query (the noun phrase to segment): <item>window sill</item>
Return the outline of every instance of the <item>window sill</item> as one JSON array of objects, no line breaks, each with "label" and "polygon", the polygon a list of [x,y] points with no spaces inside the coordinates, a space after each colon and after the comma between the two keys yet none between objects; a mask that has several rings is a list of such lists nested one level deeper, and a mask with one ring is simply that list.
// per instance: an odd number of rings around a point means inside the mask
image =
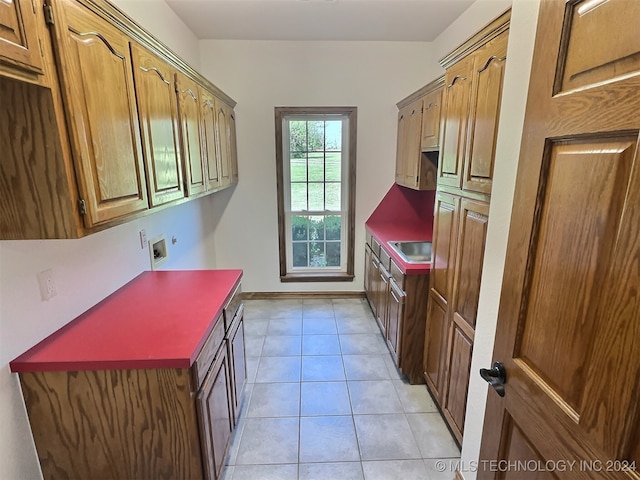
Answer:
[{"label": "window sill", "polygon": [[345,273],[303,273],[295,274],[289,273],[291,274],[281,275],[281,282],[322,282],[352,282],[355,277],[354,275]]}]

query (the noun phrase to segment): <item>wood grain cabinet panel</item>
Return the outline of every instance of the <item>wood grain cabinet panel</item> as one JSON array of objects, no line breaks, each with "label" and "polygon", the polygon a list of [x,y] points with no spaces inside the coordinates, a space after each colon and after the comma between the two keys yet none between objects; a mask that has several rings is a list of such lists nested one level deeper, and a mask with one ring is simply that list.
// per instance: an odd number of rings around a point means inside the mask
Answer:
[{"label": "wood grain cabinet panel", "polygon": [[134,84],[131,74],[132,64],[129,41],[116,29],[105,21],[89,13],[74,3],[64,2],[58,11],[65,20],[56,31],[56,40],[60,62],[65,66],[60,72],[79,184],[84,224],[89,228],[115,220],[148,208],[142,150]]},{"label": "wood grain cabinet panel", "polygon": [[82,237],[145,215],[152,209],[182,202],[238,183],[235,102],[140,27],[110,2],[101,0],[26,0],[0,1],[0,129],[0,146],[4,154],[0,167],[0,239],[38,239]]},{"label": "wood grain cabinet panel", "polygon": [[446,69],[442,102],[441,149],[439,158],[433,240],[433,259],[424,344],[424,378],[457,441],[462,443],[471,358],[474,340],[493,178],[496,137],[498,129],[510,18],[508,10],[440,61]]},{"label": "wood grain cabinet panel", "polygon": [[435,190],[436,186],[437,166],[437,152],[439,144],[440,103],[442,77],[420,89],[398,103],[399,112],[398,116],[395,182],[400,185],[417,190]]},{"label": "wood grain cabinet panel", "polygon": [[237,423],[239,417],[243,392],[247,379],[244,334],[244,307],[240,306],[229,329],[227,346],[229,350],[230,370],[232,373],[232,402],[234,414],[234,424]]},{"label": "wood grain cabinet panel", "polygon": [[2,69],[2,65],[17,68],[26,72],[40,75],[44,73],[43,68],[44,61],[40,49],[37,30],[36,3],[31,0],[15,0],[13,1],[0,1],[0,73]]},{"label": "wood grain cabinet panel", "polygon": [[204,90],[200,93],[202,102],[201,108],[203,135],[203,142],[207,157],[206,167],[205,171],[207,190],[219,190],[222,186],[220,155],[218,143],[217,112],[215,97]]},{"label": "wood grain cabinet panel", "polygon": [[445,85],[443,93],[443,107],[444,117],[442,123],[443,130],[440,156],[438,167],[438,184],[459,188],[462,184],[462,178],[465,158],[469,101],[469,93],[471,89],[473,59],[468,57],[446,70]]},{"label": "wood grain cabinet panel", "polygon": [[233,414],[229,358],[227,348],[221,347],[196,397],[196,403],[203,449],[203,461],[205,469],[205,478],[209,480],[216,480],[219,476],[224,463],[224,459],[233,429]]},{"label": "wood grain cabinet panel", "polygon": [[205,192],[207,187],[205,172],[207,165],[207,161],[203,128],[203,120],[201,116],[201,106],[202,102],[200,90],[196,82],[181,74],[176,74],[176,87],[178,98],[180,120],[182,155],[184,159],[184,179],[188,196],[193,196]]},{"label": "wood grain cabinet panel", "polygon": [[487,194],[491,193],[493,176],[496,144],[507,50],[508,32],[504,32],[481,48],[473,56],[473,77],[471,91],[467,147],[465,156],[464,175],[462,189]]},{"label": "wood grain cabinet panel", "polygon": [[442,99],[442,90],[441,88],[424,96],[423,105],[423,114],[421,138],[421,147],[422,151],[438,151],[440,143],[439,135],[440,129],[440,122]]},{"label": "wood grain cabinet panel", "polygon": [[397,367],[402,374],[406,376],[411,384],[424,383],[423,370],[423,360],[425,329],[425,319],[427,304],[427,289],[429,282],[429,274],[405,275],[380,245],[367,231],[367,237],[374,248],[367,244],[365,250],[367,262],[365,269],[366,280],[365,285],[365,293],[382,334]]},{"label": "wood grain cabinet panel", "polygon": [[182,169],[182,158],[179,141],[179,125],[176,96],[175,71],[172,66],[144,48],[134,44],[132,49],[134,72],[146,169],[148,173],[147,182],[151,206],[158,206],[184,197]]},{"label": "wood grain cabinet panel", "polygon": [[463,331],[458,328],[455,324],[450,324],[450,354],[449,383],[446,394],[446,399],[443,410],[445,415],[448,419],[457,440],[461,443],[467,402],[467,393],[469,382],[473,341],[466,337]]},{"label": "wood grain cabinet panel", "polygon": [[213,330],[190,368],[167,368],[26,372],[19,373],[27,410],[44,478],[178,478],[218,480],[240,409],[246,378],[243,317],[244,307],[240,304],[233,321],[225,333],[223,315],[217,318]]}]

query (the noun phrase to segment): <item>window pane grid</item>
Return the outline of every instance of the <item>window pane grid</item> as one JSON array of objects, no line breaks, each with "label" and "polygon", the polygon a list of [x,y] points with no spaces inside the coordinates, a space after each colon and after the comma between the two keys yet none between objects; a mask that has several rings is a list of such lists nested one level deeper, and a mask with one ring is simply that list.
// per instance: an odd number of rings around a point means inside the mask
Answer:
[{"label": "window pane grid", "polygon": [[342,215],[329,214],[331,215],[291,215],[291,232],[294,268],[340,268],[342,229]]}]

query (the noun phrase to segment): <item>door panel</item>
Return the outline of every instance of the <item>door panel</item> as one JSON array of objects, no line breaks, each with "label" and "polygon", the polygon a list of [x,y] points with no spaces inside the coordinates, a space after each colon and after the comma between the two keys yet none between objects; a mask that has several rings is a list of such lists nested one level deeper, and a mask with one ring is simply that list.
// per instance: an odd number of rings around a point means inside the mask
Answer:
[{"label": "door panel", "polygon": [[439,143],[440,123],[442,96],[442,89],[437,90],[425,96],[423,106],[422,132],[421,147],[423,151],[429,151],[438,150]]},{"label": "door panel", "polygon": [[473,75],[468,131],[469,135],[466,156],[467,161],[464,167],[463,189],[491,194],[496,144],[507,48],[508,30],[480,49],[474,54]]},{"label": "door panel", "polygon": [[233,420],[231,392],[231,386],[229,376],[229,359],[227,353],[227,349],[223,347],[219,352],[201,388],[196,397],[196,404],[198,415],[206,478],[210,480],[214,480],[218,478],[223,465],[226,452],[233,428]]},{"label": "door panel", "polygon": [[6,62],[31,72],[39,74],[43,74],[43,59],[39,51],[35,11],[30,1],[26,0],[16,0],[12,1],[0,1],[0,62]]},{"label": "door panel", "polygon": [[442,124],[443,129],[441,150],[438,168],[438,184],[461,187],[462,181],[462,170],[465,158],[469,97],[472,78],[472,56],[462,60],[447,70],[443,95],[443,106],[444,118]]},{"label": "door panel", "polygon": [[[631,68],[629,51],[637,51],[640,11],[632,1],[616,0],[605,2],[542,0],[529,94],[516,186],[498,320],[494,360],[504,362],[507,374],[504,398],[489,392],[481,450],[481,459],[504,459],[513,441],[515,430],[542,460],[583,462],[569,474],[571,478],[638,479],[640,474],[623,466],[633,463],[640,468],[640,406],[637,395],[640,390],[640,268],[640,162],[638,158],[638,132],[640,128],[640,64]],[[610,19],[617,19],[616,34],[598,38],[593,34],[611,27]],[[495,472],[481,470],[477,478],[496,478]],[[597,462],[602,468],[594,472],[589,466]]]},{"label": "door panel", "polygon": [[201,101],[197,84],[183,75],[179,74],[176,79],[181,128],[181,143],[184,162],[185,182],[189,196],[204,192],[206,188],[204,173],[204,153],[201,128],[200,106]]},{"label": "door panel", "polygon": [[440,304],[440,299],[432,293],[430,296],[427,308],[425,339],[424,363],[425,377],[435,396],[441,399],[442,395],[442,378],[443,374],[442,370],[445,366],[445,353],[447,345],[447,334],[448,330],[446,310]]},{"label": "door panel", "polygon": [[66,20],[68,28],[57,39],[60,47],[58,52],[67,67],[60,70],[66,100],[69,105],[70,131],[73,140],[74,156],[80,181],[80,195],[86,201],[87,213],[84,217],[85,226],[92,227],[148,208],[142,150],[133,80],[131,75],[132,63],[127,39],[117,30],[106,22],[85,12],[78,6],[65,2],[63,16]]},{"label": "door panel", "polygon": [[480,285],[485,249],[489,204],[463,199],[461,205],[459,223],[458,247],[453,298],[454,298],[454,320],[459,323],[465,322],[470,328],[475,329]]},{"label": "door panel", "polygon": [[151,205],[156,206],[184,197],[181,157],[179,141],[179,125],[173,67],[140,46],[133,46],[134,74],[147,172]]},{"label": "door panel", "polygon": [[[640,2],[627,0],[622,8],[618,8],[614,5],[606,5],[606,2],[576,2],[567,8],[568,21],[564,25],[564,36],[569,39],[559,55],[558,70],[562,80],[558,88],[559,92],[566,91],[595,84],[599,82],[611,80],[640,70],[640,37],[637,31],[637,23],[633,20],[640,17]],[[615,36],[610,30],[615,24]],[[607,41],[603,42],[604,37]]]},{"label": "door panel", "polygon": [[217,111],[214,98],[205,91],[201,91],[204,146],[207,158],[206,179],[207,190],[215,190],[221,188],[219,150],[217,139]]},{"label": "door panel", "polygon": [[431,290],[439,296],[446,305],[449,301],[453,278],[452,269],[454,263],[457,233],[457,221],[456,217],[460,198],[454,196],[441,193],[437,193],[436,198],[435,217],[434,222],[433,257],[432,268],[430,272],[431,282]]},{"label": "door panel", "polygon": [[461,441],[464,428],[464,422],[467,399],[472,350],[472,341],[468,339],[461,329],[459,329],[455,324],[451,324],[451,352],[449,385],[447,391],[447,400],[444,407],[453,420],[458,431],[453,430],[459,442]]},{"label": "door panel", "polygon": [[[530,271],[526,318],[520,318],[522,334],[516,353],[559,398],[571,409],[578,410],[586,373],[582,366],[592,347],[595,319],[593,314],[602,290],[619,223],[635,148],[634,139],[615,141],[582,141],[577,144],[556,144],[551,147],[545,178],[540,178],[544,191],[538,203],[541,210],[537,231],[533,232],[535,251],[530,252]],[[585,171],[579,176],[575,174],[579,171]]]}]

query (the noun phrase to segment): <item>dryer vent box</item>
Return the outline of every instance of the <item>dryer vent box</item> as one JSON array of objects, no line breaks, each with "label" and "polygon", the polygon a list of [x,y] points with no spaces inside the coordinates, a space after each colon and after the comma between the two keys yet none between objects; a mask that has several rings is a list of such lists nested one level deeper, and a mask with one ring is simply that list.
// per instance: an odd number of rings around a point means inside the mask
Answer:
[{"label": "dryer vent box", "polygon": [[149,251],[151,263],[151,269],[155,270],[161,265],[168,259],[168,254],[167,245],[164,236],[160,236],[153,239],[149,242]]}]

